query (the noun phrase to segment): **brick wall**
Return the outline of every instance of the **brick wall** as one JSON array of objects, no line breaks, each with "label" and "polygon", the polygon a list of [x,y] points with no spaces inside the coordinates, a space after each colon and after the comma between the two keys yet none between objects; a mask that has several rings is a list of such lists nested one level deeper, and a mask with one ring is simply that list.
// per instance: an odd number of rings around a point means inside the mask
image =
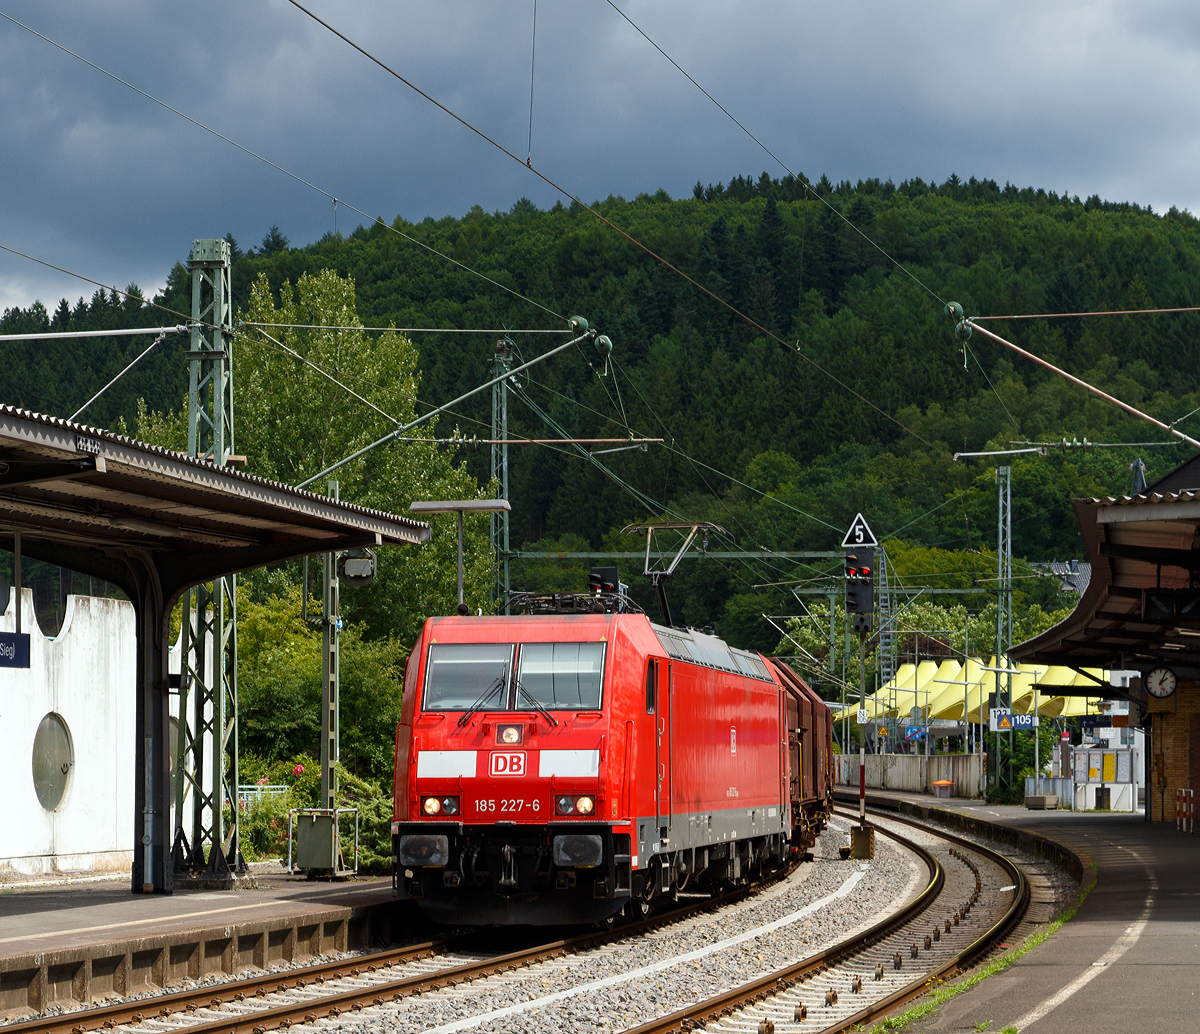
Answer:
[{"label": "brick wall", "polygon": [[1147,709],[1152,732],[1151,747],[1151,778],[1146,791],[1152,821],[1175,821],[1175,789],[1200,789],[1200,684],[1181,680],[1175,694],[1164,700],[1151,698]]}]

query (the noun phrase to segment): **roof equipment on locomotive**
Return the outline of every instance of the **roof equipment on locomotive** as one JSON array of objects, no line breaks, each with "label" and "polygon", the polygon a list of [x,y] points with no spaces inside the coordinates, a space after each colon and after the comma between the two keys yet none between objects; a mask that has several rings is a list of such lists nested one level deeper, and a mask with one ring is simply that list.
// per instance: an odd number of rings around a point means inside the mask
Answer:
[{"label": "roof equipment on locomotive", "polygon": [[717,891],[752,879],[813,844],[832,808],[831,725],[829,707],[787,664],[736,648],[700,631],[654,624],[627,598],[615,568],[593,570],[587,594],[514,594],[515,616],[447,616],[428,619],[408,662],[401,722],[397,728],[393,844],[395,891],[436,921],[481,924],[601,922],[623,913],[633,918],[685,890]]}]

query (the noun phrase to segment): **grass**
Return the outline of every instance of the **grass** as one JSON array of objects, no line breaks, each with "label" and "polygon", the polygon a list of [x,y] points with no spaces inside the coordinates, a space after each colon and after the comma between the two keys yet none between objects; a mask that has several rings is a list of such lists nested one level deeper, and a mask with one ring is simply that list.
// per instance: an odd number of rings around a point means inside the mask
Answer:
[{"label": "grass", "polygon": [[[1097,867],[1092,861],[1090,881],[1081,891],[1077,900],[1044,928],[1028,937],[1016,948],[994,959],[962,980],[943,985],[941,981],[929,981],[930,993],[904,1012],[896,1016],[885,1019],[871,1029],[871,1034],[905,1029],[915,1022],[929,1015],[954,998],[976,986],[989,977],[1005,970],[1022,957],[1042,944],[1075,915],[1097,881]],[[1017,1034],[1017,1027],[1007,1026],[999,1034]],[[991,1021],[985,1021],[982,1026],[976,1025],[976,1031],[986,1030]]]}]

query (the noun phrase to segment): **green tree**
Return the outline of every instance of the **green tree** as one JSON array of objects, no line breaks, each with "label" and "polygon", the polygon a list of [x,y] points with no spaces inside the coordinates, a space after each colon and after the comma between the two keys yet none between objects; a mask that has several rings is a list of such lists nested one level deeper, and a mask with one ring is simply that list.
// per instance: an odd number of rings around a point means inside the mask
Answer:
[{"label": "green tree", "polygon": [[[406,337],[390,331],[374,339],[364,332],[356,312],[354,282],[326,269],[315,275],[301,275],[294,288],[286,280],[279,286],[277,303],[265,275],[253,284],[245,322],[259,326],[239,338],[239,374],[235,380],[238,449],[247,454],[249,471],[290,484],[301,483],[416,417],[418,351]],[[368,639],[396,635],[404,642],[413,642],[426,615],[454,612],[457,554],[456,517],[434,516],[432,541],[424,546],[380,551],[379,574],[371,587],[344,591],[344,612],[363,625]],[[413,500],[475,498],[484,494],[463,464],[456,466],[435,440],[436,419],[406,432],[402,439],[375,449],[329,476],[339,482],[340,499],[403,515]],[[473,608],[490,608],[489,592],[492,564],[487,516],[466,519],[464,542],[464,581],[467,603]],[[320,479],[309,490],[328,491],[328,479]]]},{"label": "green tree", "polygon": [[289,239],[281,233],[278,226],[273,224],[263,238],[261,244],[261,255],[273,255],[287,250],[289,246]]}]

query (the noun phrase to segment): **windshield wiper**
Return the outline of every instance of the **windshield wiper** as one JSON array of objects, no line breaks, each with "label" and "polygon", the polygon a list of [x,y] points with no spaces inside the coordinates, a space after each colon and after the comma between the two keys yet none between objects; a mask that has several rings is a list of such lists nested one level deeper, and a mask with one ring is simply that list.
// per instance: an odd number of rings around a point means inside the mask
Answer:
[{"label": "windshield wiper", "polygon": [[534,709],[545,718],[552,727],[556,727],[559,723],[553,716],[523,685],[518,678],[515,683],[519,695],[524,695],[532,704]]},{"label": "windshield wiper", "polygon": [[484,692],[458,720],[457,725],[461,727],[466,725],[476,712],[480,710],[497,689],[504,688],[504,675],[497,677]]}]

